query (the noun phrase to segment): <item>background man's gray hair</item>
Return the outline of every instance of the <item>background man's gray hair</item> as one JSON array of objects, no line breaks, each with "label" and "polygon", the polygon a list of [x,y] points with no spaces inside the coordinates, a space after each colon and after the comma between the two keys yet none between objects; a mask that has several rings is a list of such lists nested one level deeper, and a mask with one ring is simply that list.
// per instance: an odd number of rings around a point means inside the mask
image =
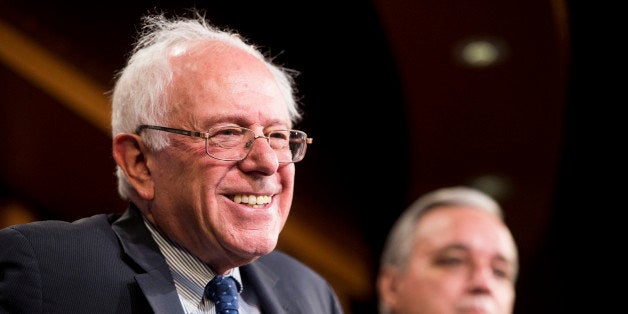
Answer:
[{"label": "background man's gray hair", "polygon": [[492,197],[485,193],[474,188],[463,186],[455,186],[438,189],[423,195],[410,205],[406,211],[399,217],[393,226],[384,247],[381,260],[381,265],[390,265],[403,268],[413,246],[413,241],[407,241],[413,237],[416,226],[416,222],[431,209],[437,207],[453,205],[457,205],[474,207],[491,213],[503,220],[504,216],[503,212],[500,206]]}]

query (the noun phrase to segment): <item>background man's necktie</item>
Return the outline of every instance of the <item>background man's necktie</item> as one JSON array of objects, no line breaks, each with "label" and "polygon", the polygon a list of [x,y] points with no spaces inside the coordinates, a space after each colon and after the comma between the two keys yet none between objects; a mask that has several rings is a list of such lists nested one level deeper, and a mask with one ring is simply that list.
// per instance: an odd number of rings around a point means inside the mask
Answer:
[{"label": "background man's necktie", "polygon": [[238,314],[238,297],[237,284],[234,278],[230,276],[216,275],[206,286],[204,292],[206,297],[214,303],[218,314]]}]

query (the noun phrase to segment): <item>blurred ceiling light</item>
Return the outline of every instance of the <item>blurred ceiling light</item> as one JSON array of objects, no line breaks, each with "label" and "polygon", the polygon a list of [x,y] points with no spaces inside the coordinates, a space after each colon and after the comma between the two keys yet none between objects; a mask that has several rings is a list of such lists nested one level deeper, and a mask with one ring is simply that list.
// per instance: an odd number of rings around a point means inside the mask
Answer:
[{"label": "blurred ceiling light", "polygon": [[504,45],[495,40],[481,39],[475,39],[464,42],[462,45],[459,45],[455,52],[456,58],[465,65],[474,68],[483,68],[491,66],[504,59],[505,53]]}]

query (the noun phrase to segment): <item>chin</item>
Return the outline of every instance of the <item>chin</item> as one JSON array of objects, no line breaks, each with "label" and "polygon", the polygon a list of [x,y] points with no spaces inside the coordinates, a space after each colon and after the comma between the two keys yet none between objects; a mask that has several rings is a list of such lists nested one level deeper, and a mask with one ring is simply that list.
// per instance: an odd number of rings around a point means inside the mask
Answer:
[{"label": "chin", "polygon": [[277,244],[277,237],[268,237],[268,233],[261,235],[253,236],[249,236],[250,240],[238,243],[239,249],[246,255],[256,258],[267,254],[273,251]]}]

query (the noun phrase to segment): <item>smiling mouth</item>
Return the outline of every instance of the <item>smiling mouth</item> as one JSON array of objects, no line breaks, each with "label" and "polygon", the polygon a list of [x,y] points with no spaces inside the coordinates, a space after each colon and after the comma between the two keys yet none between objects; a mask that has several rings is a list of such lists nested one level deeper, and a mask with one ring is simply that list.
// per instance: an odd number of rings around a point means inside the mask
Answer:
[{"label": "smiling mouth", "polygon": [[245,204],[250,206],[254,208],[260,208],[267,204],[269,204],[272,200],[272,195],[236,195],[232,198],[234,202],[240,204]]}]

